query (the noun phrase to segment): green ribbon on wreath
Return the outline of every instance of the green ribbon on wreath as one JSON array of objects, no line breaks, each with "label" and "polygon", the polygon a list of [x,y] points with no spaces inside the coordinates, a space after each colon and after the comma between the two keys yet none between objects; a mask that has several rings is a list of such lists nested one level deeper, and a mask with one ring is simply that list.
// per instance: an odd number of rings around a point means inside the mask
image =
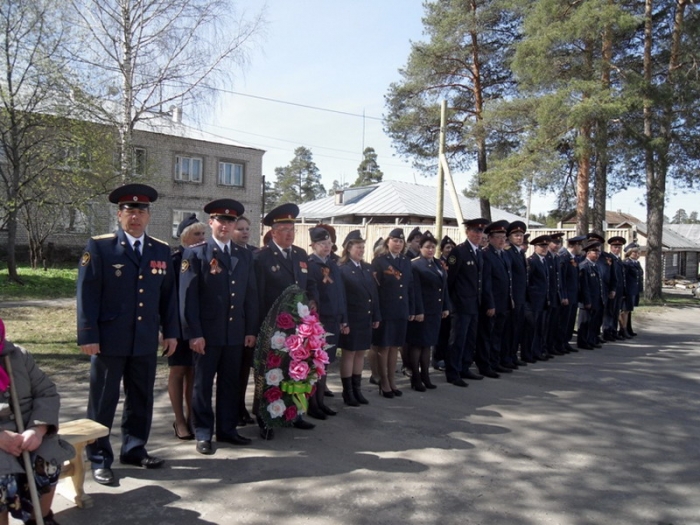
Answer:
[{"label": "green ribbon on wreath", "polygon": [[291,395],[295,404],[300,411],[305,413],[308,409],[308,403],[307,394],[310,394],[313,388],[309,383],[297,381],[284,381],[280,383],[280,389],[284,392]]}]

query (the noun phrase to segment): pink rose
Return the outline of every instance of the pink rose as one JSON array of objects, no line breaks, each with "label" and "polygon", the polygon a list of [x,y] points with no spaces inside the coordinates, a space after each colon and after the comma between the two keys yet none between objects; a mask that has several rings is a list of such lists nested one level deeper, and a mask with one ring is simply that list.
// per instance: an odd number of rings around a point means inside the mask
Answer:
[{"label": "pink rose", "polygon": [[290,405],[292,406],[287,407],[284,413],[284,417],[286,421],[292,421],[296,419],[298,413],[295,405]]},{"label": "pink rose", "polygon": [[322,324],[318,323],[314,325],[313,324],[314,334],[318,336],[323,336],[326,332],[326,331]]},{"label": "pink rose", "polygon": [[303,347],[304,342],[303,338],[298,335],[291,335],[286,338],[285,343],[285,347],[290,351]]},{"label": "pink rose", "polygon": [[310,371],[309,364],[305,361],[292,361],[289,368],[289,374],[290,378],[296,381],[302,381],[306,379]]},{"label": "pink rose", "polygon": [[308,359],[311,355],[311,350],[304,346],[294,349],[289,352],[291,358],[295,361],[303,361]]},{"label": "pink rose", "polygon": [[322,337],[316,336],[312,336],[307,339],[306,344],[307,348],[308,348],[312,351],[323,348],[326,340]]},{"label": "pink rose", "polygon": [[326,375],[325,365],[322,363],[318,362],[314,360],[314,364],[316,373],[319,378],[324,376],[325,375]]},{"label": "pink rose", "polygon": [[313,326],[306,323],[303,323],[297,327],[297,333],[300,337],[304,337],[305,338],[314,335],[315,331],[315,330]]},{"label": "pink rose", "polygon": [[319,320],[318,316],[316,312],[312,312],[307,315],[299,316],[301,317],[303,322],[310,325],[314,325],[319,324]]},{"label": "pink rose", "polygon": [[314,362],[318,361],[319,362],[323,364],[328,364],[329,362],[329,358],[328,354],[325,350],[321,349],[317,349],[314,353]]},{"label": "pink rose", "polygon": [[263,395],[268,403],[271,403],[280,399],[284,396],[280,388],[275,386],[270,388],[265,391]]},{"label": "pink rose", "polygon": [[295,328],[296,324],[291,314],[285,312],[281,312],[278,316],[276,320],[276,324],[280,329],[285,330]]},{"label": "pink rose", "polygon": [[267,359],[267,367],[268,369],[273,368],[277,368],[281,366],[282,362],[282,357],[273,353],[269,353]]}]

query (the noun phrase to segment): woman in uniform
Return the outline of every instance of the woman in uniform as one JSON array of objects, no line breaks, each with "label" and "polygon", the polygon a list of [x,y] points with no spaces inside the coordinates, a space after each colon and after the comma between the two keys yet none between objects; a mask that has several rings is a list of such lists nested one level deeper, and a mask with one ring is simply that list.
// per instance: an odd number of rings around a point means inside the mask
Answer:
[{"label": "woman in uniform", "polygon": [[[330,234],[325,228],[315,227],[310,230],[310,236],[312,252],[308,259],[310,278],[316,280],[319,300],[317,307],[319,318],[327,333],[326,343],[333,346],[326,349],[330,363],[335,361],[337,344],[341,331],[347,329],[347,306],[345,296],[345,290],[340,273],[335,261],[331,257],[333,243]],[[327,415],[337,415],[336,411],[326,406],[324,400],[327,374],[318,380],[314,393],[310,399],[308,415],[317,419],[325,420]]]},{"label": "woman in uniform", "polygon": [[406,340],[407,323],[415,319],[414,289],[412,269],[410,261],[403,254],[405,247],[404,234],[401,228],[393,229],[384,244],[384,253],[376,257],[372,263],[372,271],[378,286],[380,309],[382,320],[378,328],[374,330],[372,343],[377,346],[377,359],[380,377],[379,394],[389,398],[401,396],[402,392],[395,385],[395,375],[399,350]]},{"label": "woman in uniform", "polygon": [[630,338],[638,334],[632,332],[631,317],[635,306],[638,306],[640,297],[643,290],[643,270],[638,260],[640,253],[640,246],[632,241],[625,249],[625,259],[623,263],[625,266],[625,293],[620,314],[620,336]]},{"label": "woman in uniform", "polygon": [[450,308],[447,284],[447,274],[440,262],[435,256],[437,241],[430,232],[426,232],[420,238],[420,255],[412,261],[412,268],[415,291],[416,315],[413,321],[408,323],[407,341],[409,361],[411,369],[411,387],[415,390],[421,392],[437,387],[431,383],[429,376],[430,356],[431,346],[438,344],[441,320],[448,317]]},{"label": "woman in uniform", "polygon": [[370,265],[364,262],[365,242],[362,238],[359,230],[352,230],[343,242],[343,251],[339,263],[339,270],[341,274],[347,303],[348,326],[342,330],[338,346],[341,348],[341,359],[340,374],[343,387],[343,401],[350,406],[357,406],[369,403],[360,390],[365,351],[370,347],[372,336],[372,329],[378,327],[381,319],[377,289]]}]

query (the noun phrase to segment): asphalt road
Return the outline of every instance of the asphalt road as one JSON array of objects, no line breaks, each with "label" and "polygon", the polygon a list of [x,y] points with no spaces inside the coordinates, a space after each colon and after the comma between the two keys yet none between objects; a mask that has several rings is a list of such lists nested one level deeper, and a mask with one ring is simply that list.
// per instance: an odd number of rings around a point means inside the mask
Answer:
[{"label": "asphalt road", "polygon": [[[255,439],[250,447],[221,446],[212,457],[197,455],[192,442],[178,442],[172,435],[172,418],[164,384],[158,384],[155,416],[149,452],[167,458],[166,468],[153,471],[117,466],[118,487],[103,487],[88,479],[86,489],[96,502],[93,508],[80,510],[59,495],[53,505],[57,520],[67,525],[255,524],[442,524],[544,524],[573,525],[584,524],[677,525],[700,524],[700,307],[658,309],[635,319],[639,336],[631,342],[608,344],[601,350],[583,351],[531,366],[496,380],[472,381],[466,390],[447,384],[437,372],[432,375],[439,389],[422,393],[411,391],[404,377],[399,384],[405,395],[391,400],[378,397],[376,390],[368,390],[369,407],[345,408],[338,395],[328,403],[340,410],[340,415],[319,423],[315,431],[281,430],[274,441],[261,441],[254,427],[241,428],[241,433]],[[84,417],[87,385],[61,384],[64,420]],[[331,374],[329,384],[339,394],[338,373]],[[112,441],[118,447],[118,427]]]}]

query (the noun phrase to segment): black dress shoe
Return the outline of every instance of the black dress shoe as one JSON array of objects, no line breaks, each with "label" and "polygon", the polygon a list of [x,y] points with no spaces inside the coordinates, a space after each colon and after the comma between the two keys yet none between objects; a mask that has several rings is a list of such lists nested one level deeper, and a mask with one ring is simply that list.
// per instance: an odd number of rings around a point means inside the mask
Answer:
[{"label": "black dress shoe", "polygon": [[503,367],[499,365],[493,368],[493,371],[497,373],[511,373],[514,371],[510,369]]},{"label": "black dress shoe", "polygon": [[319,408],[309,408],[307,412],[307,415],[315,419],[322,420],[326,420],[327,418],[326,414]]},{"label": "black dress shoe", "polygon": [[211,441],[207,440],[198,440],[196,443],[196,451],[201,454],[206,455],[211,455],[214,453]]},{"label": "black dress shoe", "polygon": [[602,348],[602,344],[598,343],[596,343],[592,345],[594,348]]},{"label": "black dress shoe", "polygon": [[[525,365],[530,364],[535,364],[537,361],[533,358],[525,358],[522,360]],[[522,364],[521,366],[523,366]]]},{"label": "black dress shoe", "polygon": [[518,365],[511,363],[506,363],[501,365],[504,368],[512,370],[516,370],[518,369]]},{"label": "black dress shoe", "polygon": [[110,485],[114,484],[115,480],[114,475],[111,468],[98,468],[92,470],[92,473],[94,481],[100,484],[105,485]]},{"label": "black dress shoe", "polygon": [[529,361],[522,360],[518,359],[515,364],[521,367],[524,366],[528,366],[527,365]]},{"label": "black dress shoe", "polygon": [[593,347],[587,344],[579,344],[576,346],[580,349],[585,350],[593,350]]},{"label": "black dress shoe", "polygon": [[142,467],[148,469],[152,469],[159,468],[163,465],[165,461],[164,459],[153,456],[146,455],[146,456],[141,458],[128,456],[120,456],[120,463],[123,464],[137,466]]},{"label": "black dress shoe", "polygon": [[178,433],[176,423],[173,423],[173,428],[175,437],[181,440],[192,440],[194,439],[194,435],[190,433],[186,434],[187,435],[182,435]]},{"label": "black dress shoe", "polygon": [[326,415],[333,416],[337,415],[337,411],[336,411],[325,405],[321,405],[320,407],[321,409]]},{"label": "black dress shoe", "polygon": [[498,378],[501,376],[493,370],[489,369],[490,370],[480,371],[480,372],[483,376],[491,378]]},{"label": "black dress shoe", "polygon": [[464,379],[477,380],[481,380],[483,379],[483,375],[477,374],[469,370],[460,374],[460,378]]},{"label": "black dress shoe", "polygon": [[325,390],[324,392],[324,396],[327,397],[334,397],[334,393],[333,392],[329,390]]},{"label": "black dress shoe", "polygon": [[306,430],[310,430],[316,427],[314,426],[317,426],[313,424],[300,418],[296,420],[295,420],[293,424],[294,428]]},{"label": "black dress shoe", "polygon": [[463,379],[459,378],[452,381],[451,382],[452,384],[459,387],[468,387],[468,385]]},{"label": "black dress shoe", "polygon": [[236,426],[245,426],[249,424],[253,424],[255,423],[255,419],[253,418],[248,414],[245,415],[239,418],[238,425]]},{"label": "black dress shoe", "polygon": [[239,435],[241,434],[235,433],[237,434],[229,435],[217,436],[217,442],[229,443],[234,445],[243,446],[248,445],[252,443],[252,439]]},{"label": "black dress shoe", "polygon": [[401,397],[403,392],[397,389],[392,389],[392,393],[393,393],[395,397]]},{"label": "black dress shoe", "polygon": [[375,385],[379,385],[379,382],[372,376],[370,376],[369,381],[369,383]]}]

